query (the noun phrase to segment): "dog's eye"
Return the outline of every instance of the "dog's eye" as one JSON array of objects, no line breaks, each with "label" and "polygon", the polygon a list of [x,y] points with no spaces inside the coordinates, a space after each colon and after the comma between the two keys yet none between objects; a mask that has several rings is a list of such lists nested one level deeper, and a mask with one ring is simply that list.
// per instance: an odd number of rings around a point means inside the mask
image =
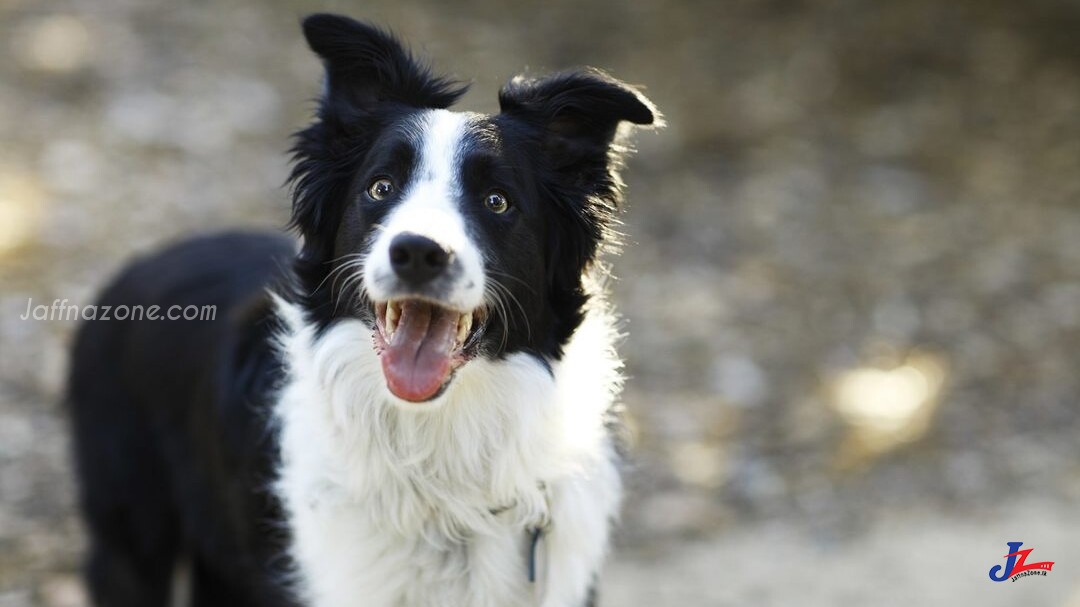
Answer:
[{"label": "dog's eye", "polygon": [[491,191],[485,198],[484,204],[486,208],[494,213],[499,214],[506,212],[509,207],[509,201],[507,197],[504,193],[497,191]]},{"label": "dog's eye", "polygon": [[379,178],[370,185],[367,191],[368,195],[374,200],[379,201],[386,199],[394,193],[395,189],[393,184],[389,179],[383,178]]}]

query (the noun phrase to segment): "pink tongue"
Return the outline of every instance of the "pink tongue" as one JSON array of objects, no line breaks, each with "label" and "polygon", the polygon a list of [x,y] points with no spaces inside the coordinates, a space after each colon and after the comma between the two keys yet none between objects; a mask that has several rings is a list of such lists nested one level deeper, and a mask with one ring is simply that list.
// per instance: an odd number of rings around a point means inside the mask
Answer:
[{"label": "pink tongue", "polygon": [[451,368],[451,355],[456,336],[458,314],[423,302],[406,300],[402,305],[400,318],[390,342],[381,355],[382,367],[389,389],[398,397],[411,402],[423,402],[435,396],[448,378]]}]

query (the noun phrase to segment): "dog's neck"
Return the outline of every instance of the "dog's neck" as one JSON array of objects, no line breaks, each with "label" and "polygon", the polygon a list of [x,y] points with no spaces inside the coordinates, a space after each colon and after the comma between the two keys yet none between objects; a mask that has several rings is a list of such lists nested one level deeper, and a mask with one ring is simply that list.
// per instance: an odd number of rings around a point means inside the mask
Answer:
[{"label": "dog's neck", "polygon": [[[534,588],[528,583],[530,533],[551,521],[554,528],[572,523],[560,520],[553,502],[559,485],[591,468],[607,466],[611,455],[604,420],[618,382],[618,364],[611,351],[612,332],[606,319],[582,326],[561,362],[549,363],[520,352],[497,360],[475,359],[460,369],[440,401],[426,405],[396,404],[387,393],[379,359],[372,346],[370,328],[358,320],[341,321],[316,336],[315,327],[304,323],[298,309],[279,302],[279,312],[287,328],[280,339],[289,374],[277,404],[282,462],[278,486],[294,537],[293,552],[309,584],[308,596],[343,596],[342,585],[364,593],[384,591],[376,578],[389,576],[394,565],[412,570],[415,581],[400,583],[386,604],[444,604],[431,597],[444,593],[475,605],[514,605]],[[602,492],[614,500],[597,511],[605,512],[617,502],[617,478]],[[472,593],[482,587],[492,597],[478,603]],[[330,563],[342,570],[322,571]],[[338,604],[329,599],[312,604]]]}]

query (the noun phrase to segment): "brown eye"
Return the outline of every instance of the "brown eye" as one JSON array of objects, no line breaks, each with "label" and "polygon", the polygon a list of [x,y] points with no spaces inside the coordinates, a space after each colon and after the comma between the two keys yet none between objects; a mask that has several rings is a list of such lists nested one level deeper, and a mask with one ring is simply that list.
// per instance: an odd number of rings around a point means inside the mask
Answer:
[{"label": "brown eye", "polygon": [[506,195],[498,191],[494,191],[486,195],[484,203],[486,208],[494,213],[499,214],[505,213],[509,206],[509,201]]},{"label": "brown eye", "polygon": [[369,187],[367,191],[368,195],[374,200],[379,201],[386,199],[394,193],[395,189],[393,184],[389,179],[381,178],[374,181]]}]

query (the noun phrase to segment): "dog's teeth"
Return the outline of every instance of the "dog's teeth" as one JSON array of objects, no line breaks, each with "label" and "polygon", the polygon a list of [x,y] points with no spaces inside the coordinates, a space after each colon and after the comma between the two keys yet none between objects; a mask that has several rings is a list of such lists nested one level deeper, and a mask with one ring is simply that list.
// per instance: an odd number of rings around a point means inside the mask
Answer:
[{"label": "dog's teeth", "polygon": [[396,328],[397,322],[400,316],[400,305],[392,301],[387,303],[385,325],[386,337],[389,339],[393,334]]},{"label": "dog's teeth", "polygon": [[459,319],[457,333],[457,344],[463,344],[467,338],[472,326],[472,314],[462,314]]}]

